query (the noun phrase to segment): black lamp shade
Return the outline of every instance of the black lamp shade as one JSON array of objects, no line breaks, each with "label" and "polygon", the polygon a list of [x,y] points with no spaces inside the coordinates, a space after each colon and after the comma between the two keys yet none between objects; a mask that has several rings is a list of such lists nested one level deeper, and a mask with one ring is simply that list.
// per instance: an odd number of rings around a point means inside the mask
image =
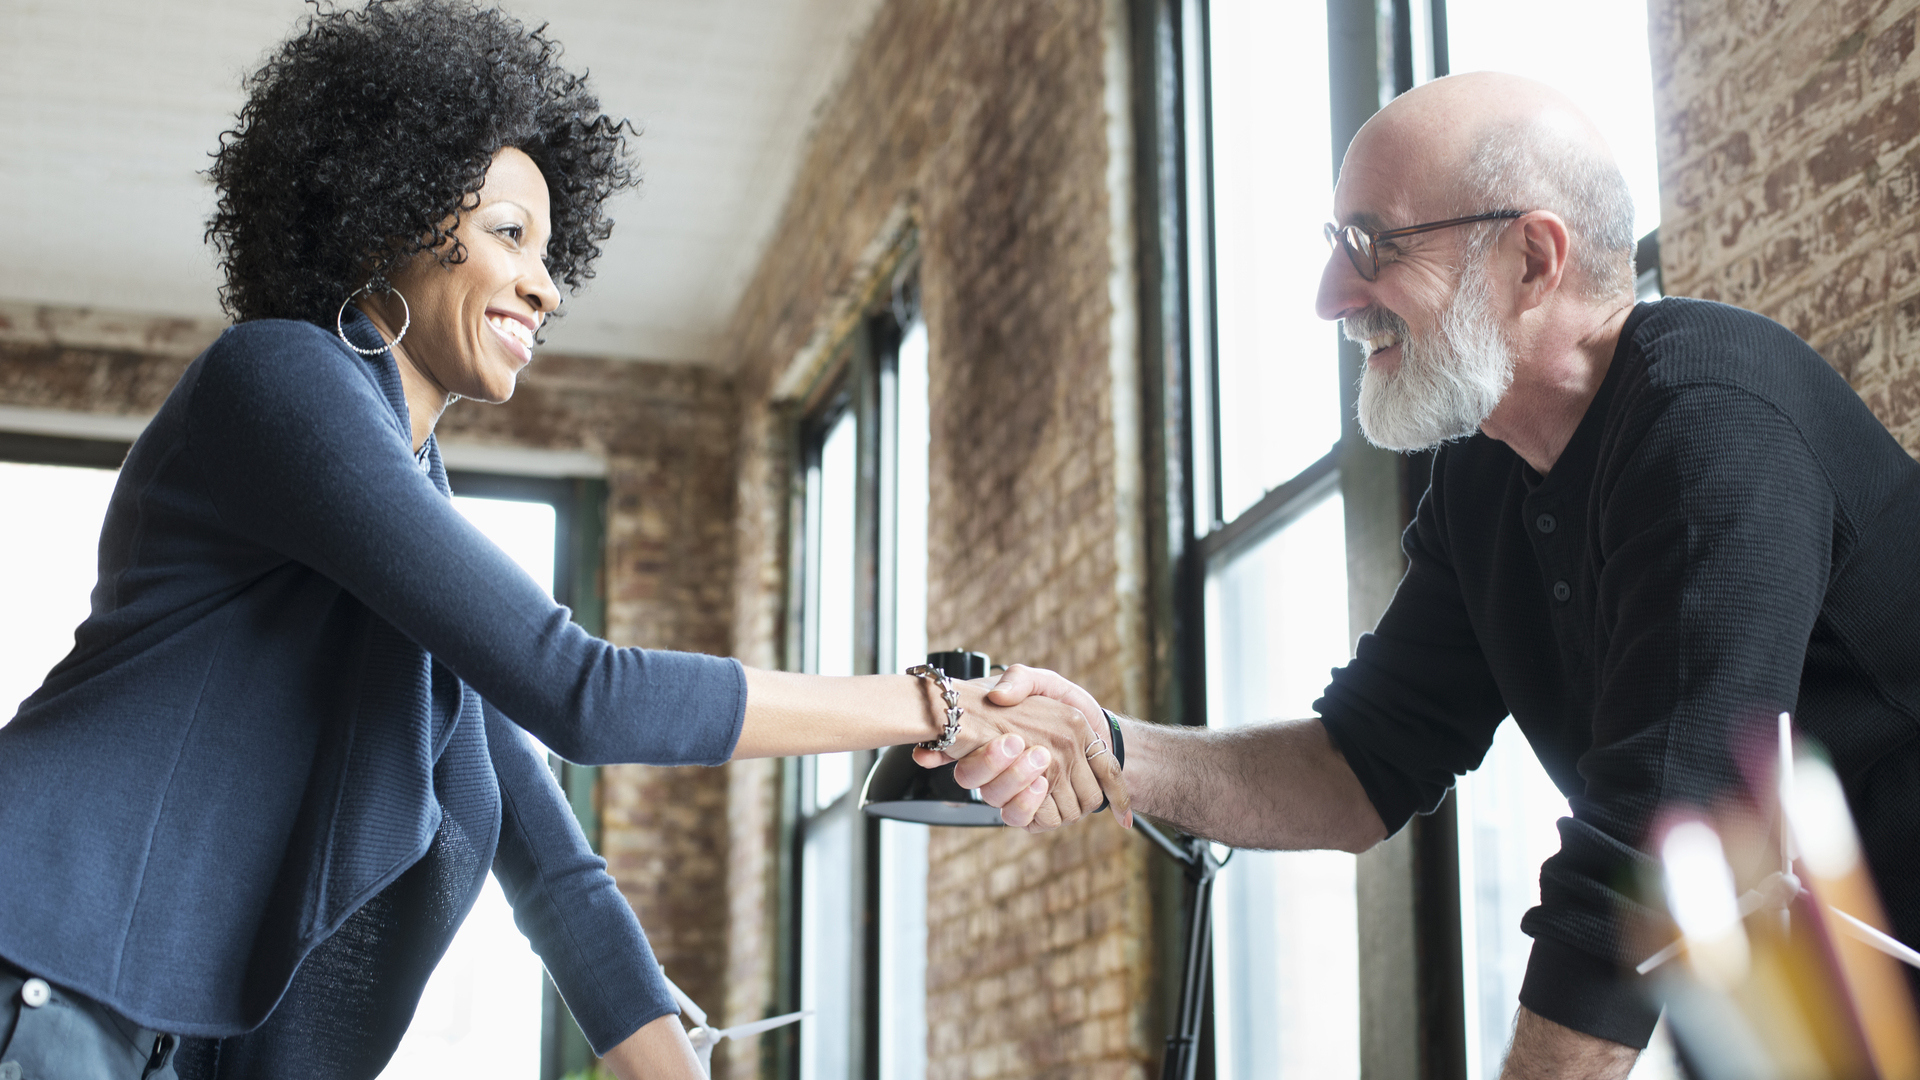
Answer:
[{"label": "black lamp shade", "polygon": [[[999,810],[980,799],[978,792],[961,787],[954,778],[954,762],[932,769],[924,769],[913,760],[911,744],[886,749],[873,766],[862,789],[860,806],[868,815],[929,825],[958,826],[1003,826]],[[980,653],[958,650],[930,654],[927,662],[955,679],[985,678],[989,670],[988,656]]]},{"label": "black lamp shade", "polygon": [[954,778],[954,762],[929,770],[913,761],[911,744],[885,749],[868,775],[861,794],[860,806],[868,815],[930,825],[959,826],[1002,826],[999,810],[981,800],[977,791],[962,788]]}]

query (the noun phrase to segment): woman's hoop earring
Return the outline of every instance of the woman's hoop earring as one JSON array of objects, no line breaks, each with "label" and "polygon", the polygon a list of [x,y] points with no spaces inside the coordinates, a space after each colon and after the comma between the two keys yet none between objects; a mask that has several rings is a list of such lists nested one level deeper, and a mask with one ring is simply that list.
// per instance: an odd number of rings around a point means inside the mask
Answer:
[{"label": "woman's hoop earring", "polygon": [[[402,328],[393,340],[380,348],[368,349],[357,346],[345,335],[343,325],[344,308],[357,296],[371,291],[374,287],[374,282],[369,282],[353,292],[343,301],[336,315],[336,332],[338,337],[351,349],[363,355],[377,355],[399,344],[410,327],[410,307],[405,297],[389,284],[385,285],[385,291],[400,298],[403,304],[404,319]],[[380,333],[376,326],[376,334]]]}]

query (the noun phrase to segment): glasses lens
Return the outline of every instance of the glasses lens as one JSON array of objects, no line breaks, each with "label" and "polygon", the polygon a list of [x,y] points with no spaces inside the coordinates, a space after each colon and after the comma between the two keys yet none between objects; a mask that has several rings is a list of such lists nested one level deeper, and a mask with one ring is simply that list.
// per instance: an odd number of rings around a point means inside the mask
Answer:
[{"label": "glasses lens", "polygon": [[1372,238],[1359,227],[1350,225],[1338,230],[1338,240],[1344,246],[1355,269],[1365,280],[1373,281],[1375,265]]}]

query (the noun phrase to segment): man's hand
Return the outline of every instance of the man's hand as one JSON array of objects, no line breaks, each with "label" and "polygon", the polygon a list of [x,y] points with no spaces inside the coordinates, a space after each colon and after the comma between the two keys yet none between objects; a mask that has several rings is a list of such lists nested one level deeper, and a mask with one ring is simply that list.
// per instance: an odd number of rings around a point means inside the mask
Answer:
[{"label": "man's hand", "polygon": [[[935,767],[954,756],[959,762],[954,775],[962,786],[978,789],[984,801],[1001,809],[1003,822],[1033,832],[1047,831],[1096,810],[1104,797],[1124,827],[1132,824],[1126,784],[1110,747],[1110,736],[1101,706],[1084,690],[1053,672],[1014,664],[995,685],[969,684],[991,691],[982,695],[985,717],[1017,714],[1041,705],[1068,706],[1081,720],[1069,744],[1034,746],[1018,731],[995,737],[968,753],[953,756],[918,749],[914,756],[922,766]],[[1069,790],[1058,789],[1048,764],[1065,759]],[[1097,739],[1105,750],[1088,759],[1085,752]]]},{"label": "man's hand", "polygon": [[1628,1076],[1639,1054],[1635,1048],[1582,1033],[1541,1017],[1522,1006],[1518,1013],[1512,1045],[1502,1071],[1502,1080],[1620,1080]]}]

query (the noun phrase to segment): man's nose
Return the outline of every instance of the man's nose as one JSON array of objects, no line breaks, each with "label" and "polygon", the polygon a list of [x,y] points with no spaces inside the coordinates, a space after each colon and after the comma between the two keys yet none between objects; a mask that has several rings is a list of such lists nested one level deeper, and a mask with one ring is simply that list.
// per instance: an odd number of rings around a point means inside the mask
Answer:
[{"label": "man's nose", "polygon": [[1370,305],[1369,283],[1360,276],[1343,250],[1336,248],[1330,252],[1322,274],[1316,299],[1315,311],[1324,320],[1335,321]]}]

